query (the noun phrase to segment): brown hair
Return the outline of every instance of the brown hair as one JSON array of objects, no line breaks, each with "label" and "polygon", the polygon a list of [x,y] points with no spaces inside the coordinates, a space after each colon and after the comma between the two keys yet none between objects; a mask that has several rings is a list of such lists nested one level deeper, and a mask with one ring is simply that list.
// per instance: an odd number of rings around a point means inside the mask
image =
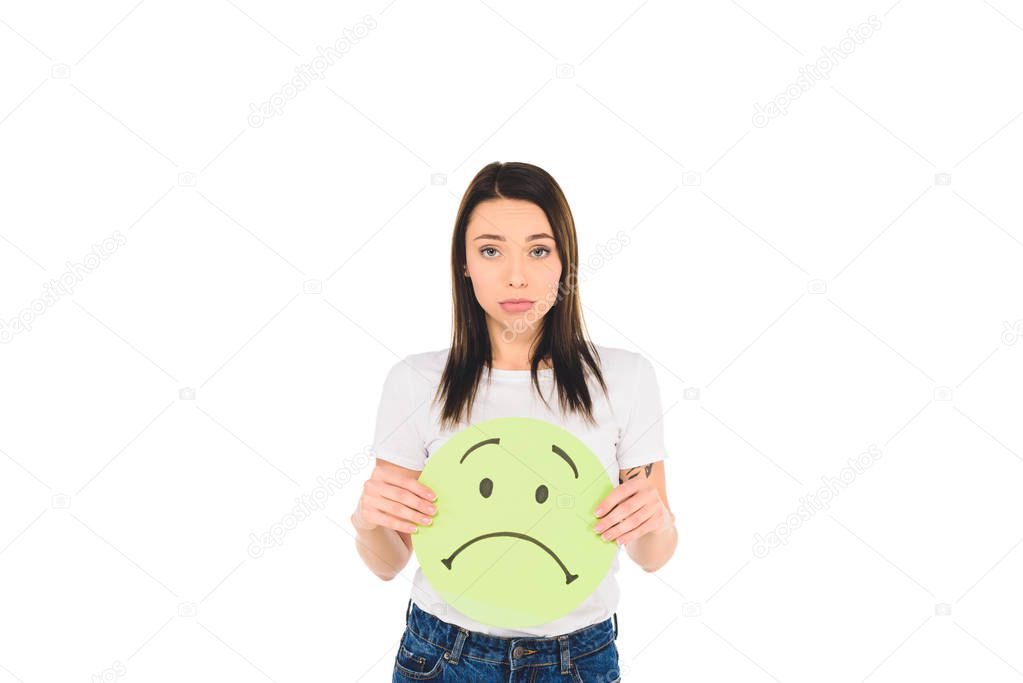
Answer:
[{"label": "brown hair", "polygon": [[530,350],[532,383],[546,405],[536,374],[541,360],[550,357],[562,412],[576,411],[593,425],[592,403],[586,380],[587,367],[607,396],[607,390],[599,365],[599,353],[586,338],[577,288],[578,254],[574,219],[563,192],[552,176],[538,166],[517,162],[493,162],[480,170],[470,183],[462,198],[455,221],[451,255],[453,300],[452,343],[434,401],[443,401],[441,424],[453,427],[469,416],[484,367],[492,370],[492,351],[485,312],[477,301],[468,278],[464,275],[467,226],[473,210],[482,201],[500,198],[527,200],[542,208],[552,229],[558,254],[563,265],[556,299],[543,318],[542,329]]}]

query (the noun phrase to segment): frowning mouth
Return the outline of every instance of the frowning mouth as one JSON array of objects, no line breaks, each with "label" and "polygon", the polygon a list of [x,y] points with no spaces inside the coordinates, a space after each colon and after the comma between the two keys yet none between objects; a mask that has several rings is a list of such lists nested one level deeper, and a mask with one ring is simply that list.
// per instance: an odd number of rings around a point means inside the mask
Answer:
[{"label": "frowning mouth", "polygon": [[526,534],[508,531],[483,534],[473,538],[463,544],[458,548],[447,558],[442,559],[441,561],[447,569],[451,570],[454,558],[461,552],[470,545],[478,541],[494,537],[507,536],[529,541],[537,545],[550,555],[563,571],[566,578],[566,584],[571,584],[574,580],[578,578],[579,574],[571,574],[565,565],[556,554],[547,546],[538,540]]}]

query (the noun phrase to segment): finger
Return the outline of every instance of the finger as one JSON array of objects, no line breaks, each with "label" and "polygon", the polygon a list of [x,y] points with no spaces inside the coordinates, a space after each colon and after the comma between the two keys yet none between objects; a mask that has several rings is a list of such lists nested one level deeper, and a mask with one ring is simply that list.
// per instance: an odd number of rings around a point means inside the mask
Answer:
[{"label": "finger", "polygon": [[400,486],[425,499],[432,500],[436,500],[436,493],[430,488],[420,482],[415,478],[401,474],[392,470],[381,469],[381,480],[396,486]]},{"label": "finger", "polygon": [[640,509],[632,514],[628,515],[616,524],[602,533],[602,537],[606,540],[614,540],[636,528],[650,519],[653,513],[649,513],[644,509]]},{"label": "finger", "polygon": [[406,489],[390,484],[381,484],[380,495],[385,498],[396,501],[425,514],[430,515],[436,513],[436,507],[430,502]]},{"label": "finger", "polygon": [[642,507],[642,505],[635,496],[622,502],[604,516],[594,527],[595,532],[599,533],[607,530],[616,525]]},{"label": "finger", "polygon": [[379,511],[400,519],[419,524],[427,525],[432,523],[431,517],[405,505],[385,498],[375,497],[370,501],[370,505]]},{"label": "finger", "polygon": [[402,531],[408,533],[417,533],[418,527],[410,522],[387,514],[376,509],[372,509],[362,517],[366,520],[378,525],[384,527],[397,531]]},{"label": "finger", "polygon": [[637,539],[650,532],[654,531],[656,526],[654,518],[652,517],[634,529],[616,539],[619,544],[624,546],[624,545]]},{"label": "finger", "polygon": [[603,516],[615,506],[623,500],[634,494],[636,490],[636,484],[632,482],[627,482],[616,487],[605,497],[594,511],[594,515],[598,517]]}]

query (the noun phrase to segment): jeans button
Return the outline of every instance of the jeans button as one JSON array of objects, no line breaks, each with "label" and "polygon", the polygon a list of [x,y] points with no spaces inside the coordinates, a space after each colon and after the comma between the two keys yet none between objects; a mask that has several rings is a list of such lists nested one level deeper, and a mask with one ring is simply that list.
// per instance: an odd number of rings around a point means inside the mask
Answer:
[{"label": "jeans button", "polygon": [[516,658],[522,657],[524,651],[522,647],[518,646],[514,648],[512,652],[512,656]]}]

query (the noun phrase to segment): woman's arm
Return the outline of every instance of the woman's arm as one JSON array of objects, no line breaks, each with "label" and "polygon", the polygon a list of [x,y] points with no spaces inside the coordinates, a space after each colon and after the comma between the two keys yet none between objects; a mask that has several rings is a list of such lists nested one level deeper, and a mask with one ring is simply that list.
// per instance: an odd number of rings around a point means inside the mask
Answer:
[{"label": "woman's arm", "polygon": [[675,527],[675,517],[668,506],[663,460],[620,471],[619,479],[621,483],[602,502],[595,513],[602,519],[594,526],[605,534],[608,540],[614,540],[625,547],[629,556],[645,571],[652,572],[662,567],[673,556],[677,543],[677,531]]},{"label": "woman's arm", "polygon": [[[351,521],[357,532],[356,543],[358,553],[370,570],[382,580],[389,581],[399,574],[407,564],[412,554],[410,532],[422,519],[422,515],[429,515],[429,501],[424,497],[431,491],[417,481],[421,471],[402,467],[378,458],[373,473],[365,485],[365,490],[356,509],[351,516]],[[383,523],[374,523],[365,519],[363,507],[369,508],[371,515]]]},{"label": "woman's arm", "polygon": [[356,511],[350,519],[357,532],[356,543],[359,555],[370,570],[382,580],[389,581],[399,574],[407,564],[411,555],[411,545],[409,540],[409,534],[380,526],[370,528],[360,527]]}]

